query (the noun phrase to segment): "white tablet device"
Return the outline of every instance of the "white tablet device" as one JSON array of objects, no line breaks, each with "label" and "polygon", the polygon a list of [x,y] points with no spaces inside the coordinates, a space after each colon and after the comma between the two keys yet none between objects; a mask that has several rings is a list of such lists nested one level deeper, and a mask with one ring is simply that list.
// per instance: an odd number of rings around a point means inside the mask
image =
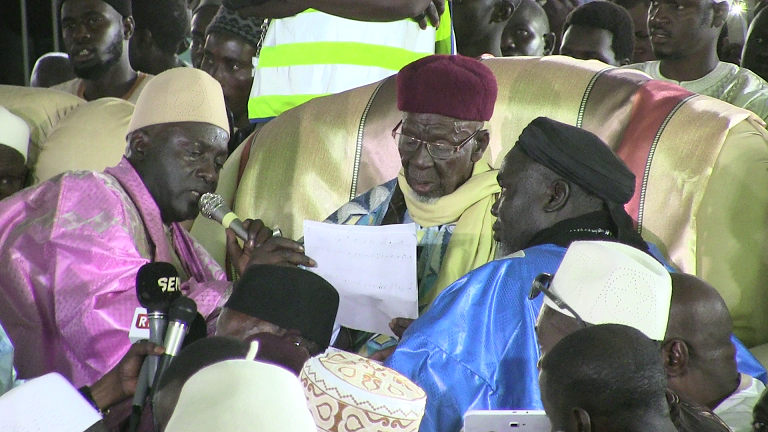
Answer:
[{"label": "white tablet device", "polygon": [[466,413],[464,417],[464,432],[551,432],[551,425],[544,411],[540,410],[473,410]]}]

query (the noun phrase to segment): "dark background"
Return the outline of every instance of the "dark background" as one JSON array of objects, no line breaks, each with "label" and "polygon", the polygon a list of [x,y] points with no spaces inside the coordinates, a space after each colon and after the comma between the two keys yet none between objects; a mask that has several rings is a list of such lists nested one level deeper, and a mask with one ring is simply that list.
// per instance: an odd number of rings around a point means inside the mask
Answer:
[{"label": "dark background", "polygon": [[[54,42],[52,18],[53,13],[52,6],[61,0],[0,0],[0,84],[25,85],[35,61],[40,56],[48,52],[54,51]],[[28,72],[24,68],[22,18],[22,2],[26,8],[26,21],[28,36]],[[63,45],[59,45],[59,50],[63,50]],[[60,39],[60,33],[55,36]]]}]

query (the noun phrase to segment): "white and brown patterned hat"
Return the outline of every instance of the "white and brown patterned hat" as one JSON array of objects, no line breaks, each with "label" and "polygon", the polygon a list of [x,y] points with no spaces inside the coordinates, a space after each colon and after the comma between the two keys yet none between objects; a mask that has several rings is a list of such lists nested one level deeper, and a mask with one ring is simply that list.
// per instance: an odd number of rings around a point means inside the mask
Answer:
[{"label": "white and brown patterned hat", "polygon": [[374,432],[417,432],[425,410],[426,396],[421,388],[396,371],[354,354],[335,351],[311,359],[306,363],[300,375],[300,380],[304,388],[308,403],[319,432],[355,432],[359,431]]}]

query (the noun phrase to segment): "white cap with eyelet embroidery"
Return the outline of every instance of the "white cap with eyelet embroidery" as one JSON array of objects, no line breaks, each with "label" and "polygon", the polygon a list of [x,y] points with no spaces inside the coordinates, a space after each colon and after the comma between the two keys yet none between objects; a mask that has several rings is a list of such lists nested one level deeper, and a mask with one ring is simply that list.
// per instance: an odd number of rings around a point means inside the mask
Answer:
[{"label": "white cap with eyelet embroidery", "polygon": [[182,122],[198,122],[211,124],[220,127],[229,134],[229,126],[223,92],[220,83],[205,72],[191,68],[182,67],[170,69],[157,75],[148,82],[137,101],[135,110],[127,129],[127,134],[144,127],[158,124]]},{"label": "white cap with eyelet embroidery", "polygon": [[[650,255],[633,247],[616,242],[580,241],[570,245],[550,285],[549,289],[567,304],[588,324],[622,324],[638,329],[651,339],[659,341],[664,339],[668,322],[672,290],[671,278],[666,268]],[[559,312],[572,317],[570,312],[560,308],[546,296],[543,304]]]}]

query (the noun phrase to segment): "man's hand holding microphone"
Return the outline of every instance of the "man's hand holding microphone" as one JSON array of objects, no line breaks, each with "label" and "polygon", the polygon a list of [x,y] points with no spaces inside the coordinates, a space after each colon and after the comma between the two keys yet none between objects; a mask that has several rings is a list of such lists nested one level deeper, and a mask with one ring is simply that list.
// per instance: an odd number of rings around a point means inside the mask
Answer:
[{"label": "man's hand holding microphone", "polygon": [[[222,224],[226,228],[227,242],[227,252],[237,272],[241,275],[251,265],[267,264],[272,265],[316,267],[315,261],[306,255],[303,245],[293,240],[281,236],[268,227],[260,220],[247,219],[242,221],[228,208],[220,196],[213,194],[204,194],[200,199],[200,208],[203,215]],[[244,242],[241,247],[238,238]]]}]

